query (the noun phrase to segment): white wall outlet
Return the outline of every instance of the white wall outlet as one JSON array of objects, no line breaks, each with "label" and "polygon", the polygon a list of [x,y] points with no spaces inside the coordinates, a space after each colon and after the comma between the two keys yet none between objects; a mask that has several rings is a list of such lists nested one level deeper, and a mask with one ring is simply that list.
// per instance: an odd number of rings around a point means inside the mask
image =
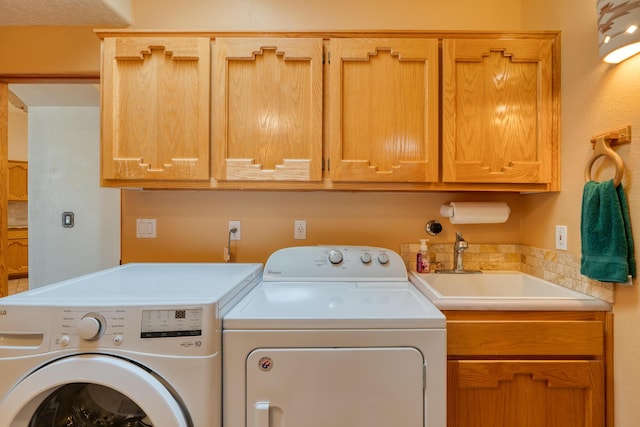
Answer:
[{"label": "white wall outlet", "polygon": [[156,238],[156,219],[136,219],[136,238]]},{"label": "white wall outlet", "polygon": [[294,223],[294,239],[299,240],[306,240],[306,220],[295,220]]},{"label": "white wall outlet", "polygon": [[[229,221],[228,225],[228,229],[230,234],[230,240],[241,240],[241,222],[236,220],[232,221]],[[235,232],[231,232],[235,227],[236,231]]]},{"label": "white wall outlet", "polygon": [[568,248],[567,237],[567,226],[561,225],[556,225],[556,249],[565,250],[569,249]]}]

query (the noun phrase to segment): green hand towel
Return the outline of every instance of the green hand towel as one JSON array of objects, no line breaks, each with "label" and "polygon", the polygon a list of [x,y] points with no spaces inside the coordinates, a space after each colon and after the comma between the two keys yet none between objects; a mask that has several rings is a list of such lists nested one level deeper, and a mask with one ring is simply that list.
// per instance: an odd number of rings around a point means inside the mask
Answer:
[{"label": "green hand towel", "polygon": [[586,276],[599,281],[622,283],[627,282],[629,275],[636,277],[636,266],[634,252],[634,245],[627,202],[622,183],[617,188],[612,180],[603,182],[588,181],[585,185],[583,193],[581,224],[582,253],[581,266],[581,273]]}]

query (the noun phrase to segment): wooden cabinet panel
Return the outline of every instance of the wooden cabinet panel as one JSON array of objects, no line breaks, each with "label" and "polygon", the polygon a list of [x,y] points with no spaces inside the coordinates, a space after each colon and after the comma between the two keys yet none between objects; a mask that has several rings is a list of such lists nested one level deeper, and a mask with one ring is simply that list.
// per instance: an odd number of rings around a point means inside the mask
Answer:
[{"label": "wooden cabinet panel", "polygon": [[409,182],[436,182],[438,178],[438,39],[344,38],[331,40],[330,47],[331,62],[330,69],[330,170],[332,181]]},{"label": "wooden cabinet panel", "polygon": [[490,361],[461,360],[448,362],[448,385],[451,397],[448,403],[448,427],[509,427],[525,425],[531,427],[599,427],[605,425],[604,398],[604,365],[602,361],[534,361],[510,360]]},{"label": "wooden cabinet panel", "polygon": [[447,323],[448,333],[448,354],[459,356],[471,355],[477,356],[601,356],[604,351],[603,341],[604,337],[604,329],[601,321],[569,320],[552,320],[538,321],[532,320],[516,321],[492,320],[478,321],[463,321],[451,320]]},{"label": "wooden cabinet panel", "polygon": [[28,229],[9,229],[7,237],[8,238],[6,262],[8,275],[11,279],[13,277],[26,276],[28,273]]},{"label": "wooden cabinet panel", "polygon": [[214,99],[213,116],[215,159],[213,166],[215,178],[221,180],[273,181],[318,181],[322,179],[322,96],[323,92],[322,57],[322,38],[217,38],[215,44]]},{"label": "wooden cabinet panel", "polygon": [[8,201],[24,201],[28,200],[28,162],[20,161],[8,161]]},{"label": "wooden cabinet panel", "polygon": [[558,143],[557,116],[559,74],[554,72],[553,40],[531,38],[509,39],[443,39],[443,107],[443,182],[549,184],[551,190],[558,186]]},{"label": "wooden cabinet panel", "polygon": [[516,426],[539,427],[602,427],[613,424],[612,355],[612,313],[580,311],[570,312],[444,311],[447,321],[447,354],[448,358],[447,427],[509,427]]},{"label": "wooden cabinet panel", "polygon": [[102,86],[102,180],[208,180],[210,159],[209,117],[210,99],[210,40],[206,37],[106,37],[103,44]]}]

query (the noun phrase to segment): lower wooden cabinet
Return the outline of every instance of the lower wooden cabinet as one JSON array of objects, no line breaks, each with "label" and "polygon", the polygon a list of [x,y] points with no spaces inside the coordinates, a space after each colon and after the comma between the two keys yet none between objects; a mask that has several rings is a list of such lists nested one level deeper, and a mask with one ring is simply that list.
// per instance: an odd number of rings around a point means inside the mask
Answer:
[{"label": "lower wooden cabinet", "polygon": [[604,426],[604,365],[603,361],[523,360],[455,360],[448,362],[449,393],[448,412],[448,426],[483,427],[511,427],[515,426],[548,427],[595,427]]},{"label": "lower wooden cabinet", "polygon": [[8,160],[8,188],[7,199],[10,201],[24,201],[28,200],[28,162],[24,161],[16,161]]},{"label": "lower wooden cabinet", "polygon": [[17,228],[19,229],[8,229],[8,236],[7,253],[6,260],[7,270],[9,278],[28,276],[28,229]]},{"label": "lower wooden cabinet", "polygon": [[448,332],[448,388],[447,427],[596,427],[613,426],[612,372],[611,365],[612,351],[611,346],[612,314],[600,312],[528,312],[446,311]]}]

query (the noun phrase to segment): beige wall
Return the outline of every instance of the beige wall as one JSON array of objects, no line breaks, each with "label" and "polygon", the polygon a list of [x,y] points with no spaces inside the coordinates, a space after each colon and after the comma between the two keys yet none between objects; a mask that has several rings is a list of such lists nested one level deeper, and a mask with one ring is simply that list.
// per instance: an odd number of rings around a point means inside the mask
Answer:
[{"label": "beige wall", "polygon": [[[309,243],[338,243],[371,244],[392,247],[424,237],[423,227],[427,220],[437,218],[439,204],[450,200],[493,199],[506,201],[515,209],[511,219],[505,225],[453,227],[444,220],[445,233],[433,241],[450,242],[456,230],[463,231],[471,242],[521,243],[532,246],[554,249],[554,224],[566,224],[569,230],[569,253],[580,255],[579,219],[584,165],[590,154],[589,138],[593,135],[621,125],[631,124],[636,134],[640,131],[640,79],[640,56],[617,66],[604,65],[597,56],[596,0],[467,0],[452,2],[412,0],[347,2],[336,0],[312,0],[304,2],[293,0],[196,0],[186,3],[169,0],[138,0],[132,2],[134,28],[183,28],[217,30],[403,29],[492,30],[562,30],[562,192],[554,194],[516,196],[412,193],[357,193],[155,192],[123,191],[122,234],[122,259],[184,259],[221,260],[226,236],[226,220],[241,219],[243,238],[234,248],[239,260],[263,260],[274,248],[303,243],[292,239],[294,219],[307,219]],[[0,28],[0,73],[74,71],[98,71],[99,53],[97,40],[89,29],[22,29]],[[626,288],[619,287],[615,307],[615,379],[617,427],[636,427],[640,409],[635,397],[640,391],[640,341],[637,333],[640,317],[638,286]],[[637,242],[640,223],[640,176],[634,169],[640,167],[638,137],[633,137],[633,143],[618,149],[627,167],[624,183],[630,204]],[[158,218],[158,240],[135,239],[135,218]],[[610,173],[605,166],[596,175],[606,179]]]},{"label": "beige wall", "polygon": [[0,75],[25,74],[36,75],[61,73],[98,75],[100,64],[100,44],[91,27],[0,27],[0,51],[3,55],[0,59]]},{"label": "beige wall", "polygon": [[[539,195],[522,197],[521,243],[550,249],[552,244],[548,231],[555,224],[567,224],[569,229],[569,252],[580,255],[580,215],[582,190],[584,183],[584,165],[591,154],[590,137],[611,129],[630,124],[634,135],[632,143],[615,149],[624,160],[626,169],[623,181],[629,203],[635,243],[640,242],[640,140],[640,55],[618,65],[607,65],[598,59],[596,17],[596,1],[572,0],[523,0],[524,26],[528,29],[558,29],[562,31],[562,191],[556,195]],[[632,287],[617,286],[614,309],[615,357],[615,409],[616,427],[632,427],[638,425],[640,410],[636,397],[640,392],[640,341],[637,336],[640,323],[640,302],[637,283]],[[594,167],[594,176],[599,179],[609,179],[614,175],[607,162],[603,167],[599,161]]]},{"label": "beige wall", "polygon": [[[390,248],[399,251],[401,243],[414,242],[429,237],[424,229],[428,219],[439,219],[445,228],[439,236],[431,238],[433,243],[454,242],[456,231],[462,231],[469,242],[517,243],[519,239],[519,203],[517,195],[481,195],[405,193],[295,192],[217,192],[213,191],[187,192],[123,191],[122,204],[122,258],[124,262],[141,261],[222,261],[224,248],[228,240],[228,220],[240,220],[242,239],[231,246],[235,261],[245,262],[252,261],[264,262],[270,253],[279,248],[305,244],[341,244],[374,245]],[[511,217],[504,225],[461,225],[455,227],[438,215],[441,203],[461,200],[505,200],[513,209]],[[135,239],[136,218],[157,218],[157,239]],[[293,240],[295,219],[307,220],[307,240]]]},{"label": "beige wall", "polygon": [[187,3],[170,0],[134,0],[132,4],[133,28],[211,29],[220,31],[233,30],[311,30],[342,29],[442,29],[513,30],[520,29],[521,1],[505,0],[468,0],[446,1],[422,0],[359,0],[354,1],[334,0],[192,0]]}]

